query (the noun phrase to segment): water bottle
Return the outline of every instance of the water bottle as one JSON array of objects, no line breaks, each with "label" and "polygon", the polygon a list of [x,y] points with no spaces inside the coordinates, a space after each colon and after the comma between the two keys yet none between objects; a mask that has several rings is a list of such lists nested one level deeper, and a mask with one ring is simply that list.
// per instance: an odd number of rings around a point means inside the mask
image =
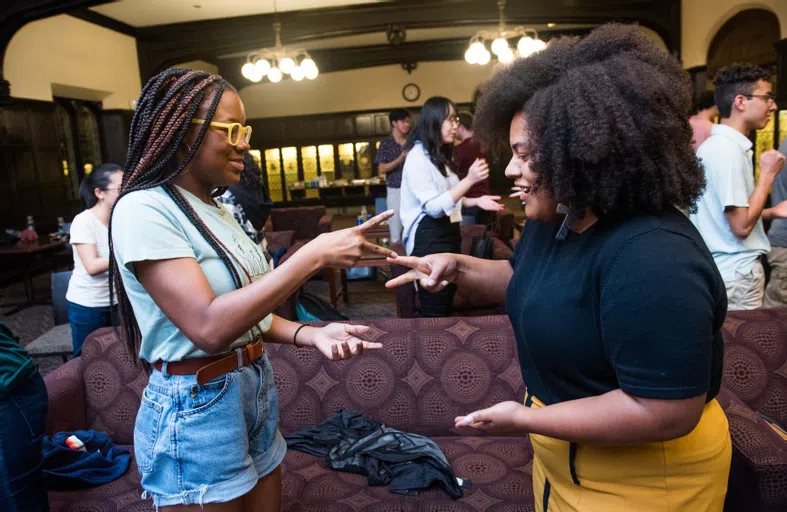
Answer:
[{"label": "water bottle", "polygon": [[57,219],[58,225],[58,229],[57,233],[60,240],[66,240],[68,236],[68,233],[65,227],[64,218],[62,217],[58,217]]},{"label": "water bottle", "polygon": [[363,219],[363,223],[364,222],[370,219],[371,217],[368,213],[365,205],[363,205],[361,209],[361,218]]}]

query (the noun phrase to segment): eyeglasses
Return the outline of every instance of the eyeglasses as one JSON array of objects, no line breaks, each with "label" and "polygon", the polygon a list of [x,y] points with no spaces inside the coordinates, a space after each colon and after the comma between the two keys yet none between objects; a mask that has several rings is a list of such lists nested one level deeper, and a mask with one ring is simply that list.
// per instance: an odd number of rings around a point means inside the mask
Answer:
[{"label": "eyeglasses", "polygon": [[446,118],[448,119],[447,120],[451,122],[452,124],[459,125],[460,121],[459,117],[457,116],[450,116]]},{"label": "eyeglasses", "polygon": [[752,94],[742,95],[750,99],[753,98],[759,98],[766,102],[768,106],[772,105],[774,104],[776,100],[776,96],[772,94],[760,95]]},{"label": "eyeglasses", "polygon": [[[249,143],[252,131],[252,126],[244,126],[239,123],[232,123],[210,122],[208,126],[219,128],[227,131],[227,137],[228,141],[232,146],[236,146],[240,141],[242,136],[246,143]],[[206,121],[203,119],[195,119],[190,120],[192,124],[204,125]]]}]

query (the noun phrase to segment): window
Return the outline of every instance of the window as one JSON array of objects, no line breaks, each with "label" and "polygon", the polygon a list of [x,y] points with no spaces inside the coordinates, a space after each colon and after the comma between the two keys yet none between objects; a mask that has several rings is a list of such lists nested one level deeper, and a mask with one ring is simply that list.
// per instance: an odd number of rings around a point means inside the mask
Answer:
[{"label": "window", "polygon": [[358,178],[367,179],[372,177],[373,170],[372,163],[373,160],[372,155],[372,149],[370,143],[365,142],[355,144],[355,149],[357,160],[356,160],[358,172]]},{"label": "window", "polygon": [[335,173],[334,146],[330,144],[327,144],[318,146],[320,173],[325,176],[327,181],[330,182],[334,181],[335,177]]},{"label": "window", "polygon": [[71,117],[65,107],[61,104],[57,104],[54,113],[58,142],[60,148],[62,172],[67,184],[67,197],[71,200],[80,200],[79,190],[80,174],[76,159],[76,143],[74,137]]},{"label": "window", "polygon": [[[281,153],[283,165],[284,173],[285,187],[290,188],[288,187],[299,181],[298,168],[298,154],[296,147],[288,147],[284,148],[281,148]],[[289,200],[293,199],[290,196]]]},{"label": "window", "polygon": [[280,150],[277,148],[265,150],[265,172],[267,176],[268,191],[272,200],[278,202],[284,201],[284,196],[282,188],[281,173]]},{"label": "window", "polygon": [[101,154],[99,128],[96,112],[91,108],[84,104],[77,104],[74,105],[77,109],[77,128],[79,149],[82,159],[82,163],[85,174],[89,174],[86,167],[91,164],[94,169],[103,162]]},{"label": "window", "polygon": [[79,200],[79,184],[85,175],[90,173],[94,168],[103,163],[103,159],[101,147],[101,138],[98,121],[101,110],[100,103],[63,98],[55,98],[55,121],[59,144],[61,149],[61,164],[63,175],[67,179],[69,199]]},{"label": "window", "polygon": [[766,151],[774,148],[774,135],[775,116],[772,115],[767,126],[761,130],[756,130],[756,141],[754,149],[754,167],[755,181],[759,178],[760,167],[759,162],[761,154]]},{"label": "window", "polygon": [[[303,177],[305,182],[310,182],[318,178],[318,170],[317,147],[315,146],[301,147],[301,159],[303,167]],[[307,198],[319,198],[319,191],[315,189],[307,189],[305,194]]]},{"label": "window", "polygon": [[346,180],[351,180],[355,178],[355,161],[354,146],[352,143],[338,144],[339,163],[340,167],[339,172],[339,177]]}]

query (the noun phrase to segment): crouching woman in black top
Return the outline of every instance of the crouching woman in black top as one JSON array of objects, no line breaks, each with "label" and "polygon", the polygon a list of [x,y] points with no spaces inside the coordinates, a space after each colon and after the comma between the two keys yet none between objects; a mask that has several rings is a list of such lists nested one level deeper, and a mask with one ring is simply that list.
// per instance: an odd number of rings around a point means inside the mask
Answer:
[{"label": "crouching woman in black top", "polygon": [[391,287],[417,280],[426,289],[439,290],[451,283],[505,302],[516,337],[521,368],[527,392],[524,404],[508,402],[456,418],[456,426],[519,435],[529,434],[534,449],[533,480],[537,510],[582,511],[635,510],[639,511],[722,510],[730,467],[731,445],[726,417],[715,399],[721,380],[723,342],[720,330],[726,314],[725,286],[705,244],[693,224],[674,207],[692,207],[704,187],[704,176],[691,148],[692,131],[687,121],[692,93],[689,78],[675,58],[652,45],[634,26],[611,25],[599,28],[584,39],[560,38],[541,52],[500,70],[485,86],[476,119],[476,133],[491,143],[507,141],[514,153],[505,174],[514,180],[515,193],[526,205],[527,222],[510,262],[481,260],[452,253],[391,259],[414,269],[387,284]]}]

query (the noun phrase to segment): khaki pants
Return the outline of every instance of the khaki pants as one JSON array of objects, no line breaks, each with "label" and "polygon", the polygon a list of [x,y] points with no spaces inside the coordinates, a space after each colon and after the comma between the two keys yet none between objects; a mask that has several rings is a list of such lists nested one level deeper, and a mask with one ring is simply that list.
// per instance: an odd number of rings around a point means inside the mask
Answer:
[{"label": "khaki pants", "polygon": [[776,247],[772,247],[771,251],[768,256],[768,261],[771,267],[771,272],[770,279],[765,290],[765,294],[764,307],[768,308],[787,307],[787,248]]},{"label": "khaki pants", "polygon": [[734,281],[725,281],[726,288],[728,299],[728,310],[749,310],[758,309],[763,306],[763,301],[765,280],[763,267],[759,260],[756,260],[750,270],[745,273],[736,271],[736,276]]}]

